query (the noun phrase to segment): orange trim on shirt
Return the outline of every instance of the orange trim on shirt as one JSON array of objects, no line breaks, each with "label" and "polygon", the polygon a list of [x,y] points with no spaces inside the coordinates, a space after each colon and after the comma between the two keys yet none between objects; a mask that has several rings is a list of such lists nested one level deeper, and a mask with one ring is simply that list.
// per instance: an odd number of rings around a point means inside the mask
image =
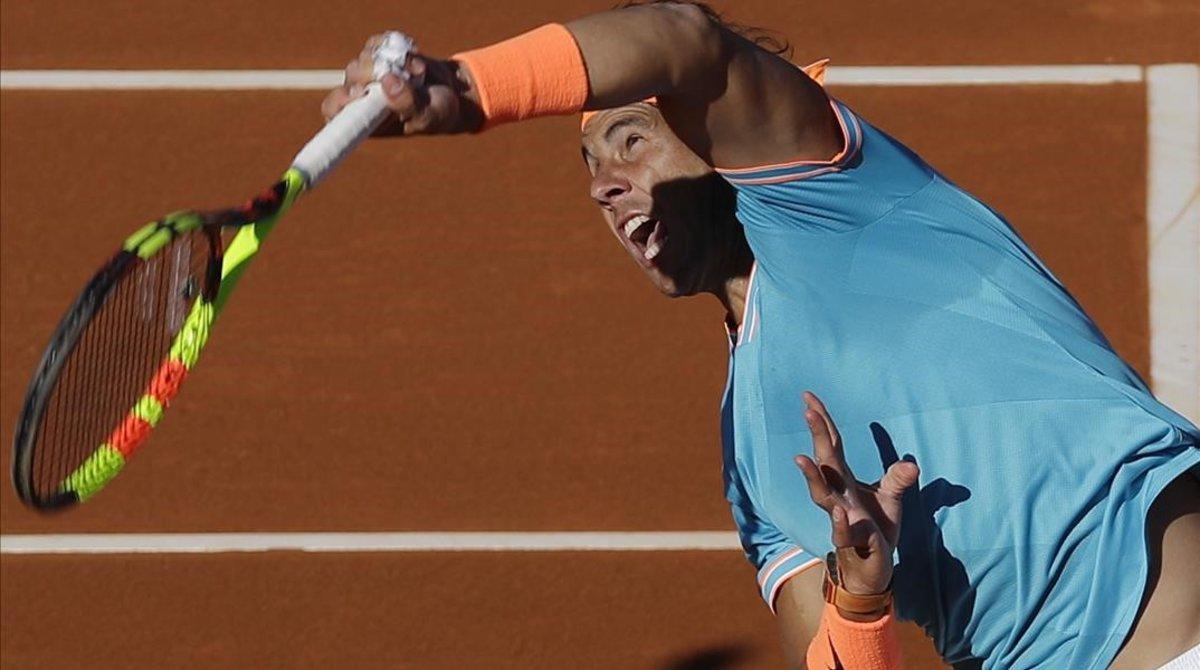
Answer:
[{"label": "orange trim on shirt", "polygon": [[[839,124],[843,139],[843,146],[834,156],[826,160],[799,160],[770,164],[764,164],[740,168],[727,168],[715,167],[716,171],[724,175],[734,175],[757,172],[767,170],[819,165],[828,166],[833,166],[845,159],[853,147],[853,139],[842,111],[831,97],[829,103]],[[774,183],[770,181],[747,180],[739,183]],[[799,175],[787,175],[786,179],[795,179]],[[857,129],[857,123],[852,117],[851,121]],[[765,179],[777,180],[777,176]]]},{"label": "orange trim on shirt", "polygon": [[800,180],[838,171],[840,169],[836,166],[830,166],[798,174],[785,174],[772,177],[752,178],[738,178],[733,182],[737,185],[757,185],[781,183]]},{"label": "orange trim on shirt", "polygon": [[772,613],[776,615],[776,603],[779,593],[787,581],[811,568],[823,565],[823,561],[817,558],[813,558],[808,561],[785,572],[776,580],[766,598],[768,606]]}]

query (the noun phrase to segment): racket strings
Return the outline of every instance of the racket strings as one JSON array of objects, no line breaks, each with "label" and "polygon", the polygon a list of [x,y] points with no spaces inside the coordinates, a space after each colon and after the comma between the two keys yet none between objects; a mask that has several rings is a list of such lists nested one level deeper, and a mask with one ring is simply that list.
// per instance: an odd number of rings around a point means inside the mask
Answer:
[{"label": "racket strings", "polygon": [[[125,397],[115,397],[113,389],[126,385],[122,379],[130,373],[119,357],[118,339],[126,335],[120,325],[129,321],[130,306],[129,293],[130,277],[121,278],[86,328],[58,381],[52,401],[56,412],[39,433],[39,444],[34,453],[47,461],[46,466],[38,468],[37,490],[44,493],[52,493],[65,477],[101,444],[105,437],[97,434],[104,429],[104,424],[113,425],[114,408]],[[147,265],[156,264],[153,258]]]},{"label": "racket strings", "polygon": [[47,406],[33,454],[34,491],[42,497],[55,495],[65,480],[103,445],[119,437],[123,424],[166,358],[172,341],[196,300],[202,296],[213,253],[212,242],[204,230],[198,229],[178,236],[149,259],[130,261],[85,329],[62,369]]}]

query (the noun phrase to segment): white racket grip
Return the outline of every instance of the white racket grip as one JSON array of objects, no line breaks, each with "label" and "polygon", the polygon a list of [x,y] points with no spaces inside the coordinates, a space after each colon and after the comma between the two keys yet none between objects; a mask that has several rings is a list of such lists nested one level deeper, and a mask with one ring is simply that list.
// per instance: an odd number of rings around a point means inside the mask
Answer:
[{"label": "white racket grip", "polygon": [[377,81],[368,85],[366,95],[353,101],[344,108],[312,138],[295,157],[291,166],[304,174],[307,189],[313,188],[364,139],[370,135],[387,117],[390,112],[382,87]]},{"label": "white racket grip", "polygon": [[299,170],[305,177],[307,189],[312,189],[363,140],[369,136],[390,114],[385,93],[377,80],[388,72],[407,78],[404,69],[409,54],[415,51],[415,43],[403,33],[392,31],[386,33],[380,45],[375,48],[374,81],[366,87],[366,95],[349,103],[335,116],[298,153],[292,163],[292,168]]}]

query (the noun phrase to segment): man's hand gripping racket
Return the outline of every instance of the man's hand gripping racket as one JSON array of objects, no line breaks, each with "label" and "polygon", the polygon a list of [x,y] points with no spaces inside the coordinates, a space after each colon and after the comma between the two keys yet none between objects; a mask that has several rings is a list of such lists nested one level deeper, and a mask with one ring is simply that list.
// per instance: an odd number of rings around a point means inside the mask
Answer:
[{"label": "man's hand gripping racket", "polygon": [[[300,195],[318,184],[334,167],[392,114],[378,82],[369,85],[301,149],[280,181],[242,207],[210,212],[179,211],[145,226],[126,239],[119,251],[88,283],[60,322],[33,376],[17,426],[13,449],[13,480],[18,495],[25,504],[43,510],[62,508],[87,500],[116,476],[158,423],[203,350],[213,324],[237,282],[269,232]],[[373,50],[374,80],[389,73],[407,79],[409,57],[416,49],[410,37],[392,31],[378,40]],[[227,248],[223,248],[221,231],[239,228]]]}]

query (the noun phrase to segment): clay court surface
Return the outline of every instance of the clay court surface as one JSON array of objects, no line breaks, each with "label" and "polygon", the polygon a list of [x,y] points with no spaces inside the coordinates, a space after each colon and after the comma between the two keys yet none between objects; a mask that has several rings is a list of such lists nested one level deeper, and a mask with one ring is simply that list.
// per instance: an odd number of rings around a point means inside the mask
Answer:
[{"label": "clay court surface", "polygon": [[[708,298],[670,302],[655,293],[608,235],[588,198],[574,118],[507,126],[479,137],[369,142],[280,225],[229,305],[196,373],[149,445],[109,489],[68,515],[40,516],[24,509],[6,484],[0,497],[3,534],[426,531],[732,531],[722,494],[718,412],[727,355],[719,306]],[[782,664],[771,615],[757,596],[753,570],[737,550],[673,551],[270,552],[193,554],[3,554],[0,658],[2,667],[505,667],[772,668]],[[91,273],[135,226],[171,210],[234,204],[271,182],[319,125],[320,91],[59,91],[5,89],[0,97],[0,233],[0,441],[7,451],[28,378],[59,316]],[[1147,224],[1147,84],[1136,81],[1098,85],[830,86],[833,93],[1007,216],[1098,322],[1117,348],[1145,376],[1151,369]],[[6,0],[0,8],[3,69],[339,69],[368,35],[393,26],[412,33],[429,53],[444,54],[609,5],[605,2],[421,3],[216,2],[195,4]],[[1190,1],[973,4],[949,11],[940,3],[829,3],[808,5],[759,1],[717,3],[737,20],[775,28],[792,40],[799,63],[831,56],[834,66],[1200,63],[1200,13]],[[914,634],[910,668],[933,663]]]}]

